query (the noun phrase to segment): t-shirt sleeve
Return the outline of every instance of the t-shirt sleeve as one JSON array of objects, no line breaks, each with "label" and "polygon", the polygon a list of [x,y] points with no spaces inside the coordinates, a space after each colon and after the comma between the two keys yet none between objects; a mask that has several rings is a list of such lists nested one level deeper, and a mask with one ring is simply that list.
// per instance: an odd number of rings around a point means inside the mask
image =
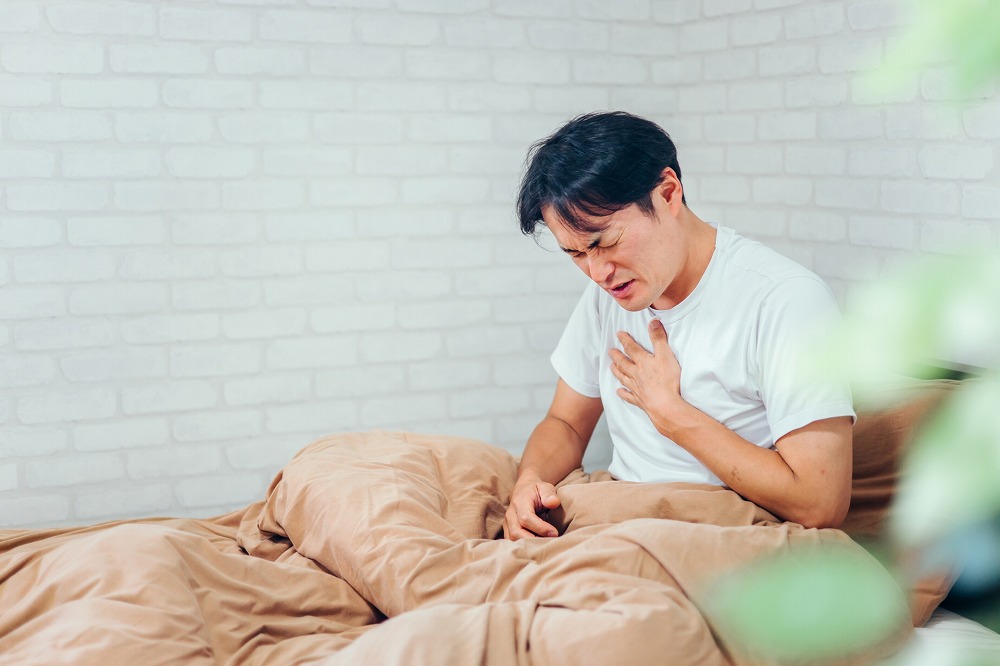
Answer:
[{"label": "t-shirt sleeve", "polygon": [[763,299],[757,331],[757,360],[760,389],[774,443],[790,432],[818,420],[849,415],[856,421],[849,382],[829,361],[834,351],[841,321],[836,301],[828,287],[816,277],[796,277],[780,283]]},{"label": "t-shirt sleeve", "polygon": [[595,284],[590,284],[581,297],[569,319],[560,340],[550,358],[552,365],[562,380],[575,391],[586,397],[600,397],[599,374],[601,353],[600,344],[601,339],[599,301],[600,292]]}]

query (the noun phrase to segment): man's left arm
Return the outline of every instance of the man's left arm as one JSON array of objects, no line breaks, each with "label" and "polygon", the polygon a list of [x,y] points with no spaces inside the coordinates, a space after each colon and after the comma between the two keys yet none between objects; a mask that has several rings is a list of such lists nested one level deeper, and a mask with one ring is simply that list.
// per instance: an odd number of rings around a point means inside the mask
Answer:
[{"label": "man's left arm", "polygon": [[625,332],[618,335],[625,351],[611,350],[612,369],[622,386],[617,393],[622,399],[644,410],[660,433],[688,451],[733,490],[782,518],[809,527],[833,527],[839,525],[846,515],[850,499],[852,463],[852,418],[848,416],[819,419],[779,437],[774,449],[766,449],[753,444],[685,401],[680,394],[680,367],[668,343],[666,332],[658,320],[652,320],[649,330],[653,351],[646,350]]},{"label": "man's left arm", "polygon": [[655,419],[654,423],[660,432],[687,450],[704,464],[731,489],[782,518],[809,527],[838,527],[846,516],[850,501],[852,465],[852,419],[848,416],[830,418],[812,422],[781,437],[772,449],[758,447],[688,404],[687,409],[697,413],[682,415],[680,411],[673,419]]}]

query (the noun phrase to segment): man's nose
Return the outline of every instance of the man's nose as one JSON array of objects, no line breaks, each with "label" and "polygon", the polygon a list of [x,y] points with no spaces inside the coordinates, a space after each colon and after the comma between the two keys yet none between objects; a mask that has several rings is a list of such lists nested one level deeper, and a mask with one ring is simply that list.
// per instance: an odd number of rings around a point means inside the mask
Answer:
[{"label": "man's nose", "polygon": [[614,267],[613,263],[602,257],[595,254],[588,257],[588,273],[591,279],[599,284],[605,284],[614,272]]}]

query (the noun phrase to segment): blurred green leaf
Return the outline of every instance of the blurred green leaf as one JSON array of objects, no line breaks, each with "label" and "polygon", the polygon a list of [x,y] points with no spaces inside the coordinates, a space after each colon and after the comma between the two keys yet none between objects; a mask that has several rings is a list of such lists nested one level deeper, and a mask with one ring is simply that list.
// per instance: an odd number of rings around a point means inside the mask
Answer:
[{"label": "blurred green leaf", "polygon": [[884,643],[890,650],[909,627],[910,615],[900,590],[890,575],[875,560],[859,549],[842,546],[825,546],[794,549],[756,562],[717,582],[708,595],[707,613],[718,636],[729,649],[745,658],[773,663],[819,663],[861,653]]},{"label": "blurred green leaf", "polygon": [[1000,377],[994,374],[979,380],[968,382],[958,390],[928,424],[918,432],[903,466],[900,485],[891,514],[891,534],[895,540],[905,546],[926,545],[975,523],[987,521],[1000,512]]},{"label": "blurred green leaf", "polygon": [[869,88],[900,83],[913,78],[925,69],[929,61],[943,59],[950,74],[952,94],[960,98],[967,98],[974,95],[1000,74],[1000,4],[994,0],[923,0],[913,4],[915,11],[914,22],[895,47],[889,50],[886,61],[874,76],[863,80]]},{"label": "blurred green leaf", "polygon": [[819,361],[849,374],[860,402],[877,402],[886,384],[901,376],[926,378],[928,371],[950,361],[972,359],[980,366],[995,367],[1000,364],[1000,255],[977,255],[960,257],[932,257],[907,265],[895,273],[858,290],[845,312],[845,329],[840,346],[831,358]]}]

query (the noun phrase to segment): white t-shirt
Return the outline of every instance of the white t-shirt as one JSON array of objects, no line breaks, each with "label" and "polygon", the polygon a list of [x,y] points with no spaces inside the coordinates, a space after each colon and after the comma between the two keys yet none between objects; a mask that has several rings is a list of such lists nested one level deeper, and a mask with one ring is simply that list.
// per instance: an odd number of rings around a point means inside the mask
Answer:
[{"label": "white t-shirt", "polygon": [[833,332],[840,320],[835,298],[822,280],[812,272],[758,243],[739,236],[732,229],[717,227],[716,248],[703,277],[690,295],[670,310],[627,311],[594,282],[590,284],[576,307],[551,358],[555,370],[570,387],[586,397],[601,397],[614,447],[609,471],[620,479],[634,481],[723,483],[686,450],[659,433],[643,410],[625,402],[615,394],[620,385],[611,370],[610,348],[622,348],[615,335],[624,330],[648,350],[652,349],[647,327],[652,318],[659,317],[667,332],[669,344],[681,367],[681,395],[685,400],[757,446],[769,448],[784,435],[819,419],[854,415],[849,385],[842,379],[820,375],[815,358],[831,350]]}]

